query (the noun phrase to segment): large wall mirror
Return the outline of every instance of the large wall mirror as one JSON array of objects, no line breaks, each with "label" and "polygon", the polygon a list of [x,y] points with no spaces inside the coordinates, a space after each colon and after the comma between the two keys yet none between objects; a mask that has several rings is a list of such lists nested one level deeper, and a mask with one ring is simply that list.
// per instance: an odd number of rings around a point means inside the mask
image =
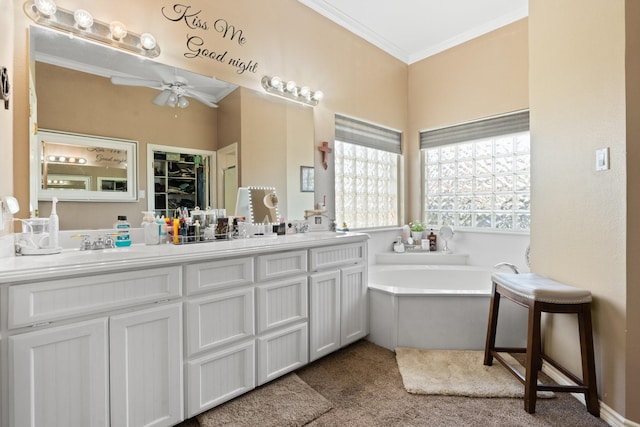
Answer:
[{"label": "large wall mirror", "polygon": [[[30,26],[31,105],[33,113],[31,126],[66,134],[75,134],[137,143],[137,165],[127,170],[135,175],[127,179],[127,194],[115,190],[108,195],[82,178],[73,183],[87,192],[80,197],[58,197],[65,202],[58,204],[62,229],[93,228],[108,228],[117,215],[126,214],[134,226],[149,205],[148,169],[153,166],[153,159],[147,158],[147,145],[159,145],[226,153],[232,146],[237,163],[219,162],[222,167],[234,171],[234,186],[276,186],[281,201],[280,212],[288,219],[300,219],[313,204],[313,193],[297,193],[300,186],[298,180],[300,166],[313,165],[313,111],[305,106],[289,107],[292,103],[212,78],[143,58],[37,26]],[[43,164],[32,160],[30,192],[31,207],[46,217],[50,208],[51,190],[64,191],[43,186],[42,170]],[[210,186],[209,205],[214,208],[225,208],[225,200],[235,200],[235,196],[223,195],[223,191],[234,193],[235,189],[221,182],[212,182]],[[42,144],[34,133],[31,142],[31,157],[42,159]],[[181,85],[184,96],[173,99],[171,90],[174,83]],[[253,163],[254,158],[265,158],[265,150],[273,155],[269,162]],[[121,190],[124,186],[112,180],[103,184]],[[222,180],[228,173],[211,173],[212,180]],[[292,136],[292,131],[300,128],[306,133]],[[274,120],[289,120],[293,123],[274,124]],[[269,123],[261,122],[266,116],[272,119]],[[52,175],[70,176],[66,172]],[[179,108],[186,100],[187,108]]]}]

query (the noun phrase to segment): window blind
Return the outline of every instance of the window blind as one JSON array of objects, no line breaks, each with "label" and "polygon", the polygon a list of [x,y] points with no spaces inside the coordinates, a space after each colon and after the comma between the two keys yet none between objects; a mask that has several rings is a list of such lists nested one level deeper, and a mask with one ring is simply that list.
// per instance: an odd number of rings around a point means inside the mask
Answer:
[{"label": "window blind", "polygon": [[424,131],[420,132],[420,148],[423,149],[461,142],[470,141],[474,140],[527,131],[529,130],[529,111],[526,110],[467,123],[436,129]]},{"label": "window blind", "polygon": [[341,115],[335,115],[335,139],[347,143],[355,144],[371,148],[385,151],[397,154],[401,154],[401,133],[393,130]]}]

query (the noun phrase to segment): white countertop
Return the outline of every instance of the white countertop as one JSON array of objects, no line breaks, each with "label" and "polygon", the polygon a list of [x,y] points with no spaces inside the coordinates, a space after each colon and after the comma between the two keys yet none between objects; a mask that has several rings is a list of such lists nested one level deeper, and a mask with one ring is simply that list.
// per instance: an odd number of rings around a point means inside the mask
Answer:
[{"label": "white countertop", "polygon": [[36,255],[0,258],[0,283],[12,283],[51,278],[51,275],[101,273],[135,267],[141,268],[195,261],[213,260],[228,257],[278,251],[311,248],[321,246],[362,241],[367,239],[368,235],[363,233],[309,232],[288,235],[229,240],[220,240],[208,242],[179,245],[168,244],[154,245],[134,244],[129,247],[98,250],[81,251],[77,249],[67,249],[58,254],[50,255]]}]

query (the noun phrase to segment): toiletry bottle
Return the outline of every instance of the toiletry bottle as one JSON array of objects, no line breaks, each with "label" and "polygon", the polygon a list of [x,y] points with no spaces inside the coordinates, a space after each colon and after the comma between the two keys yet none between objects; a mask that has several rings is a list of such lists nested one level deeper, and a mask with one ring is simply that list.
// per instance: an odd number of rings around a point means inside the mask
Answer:
[{"label": "toiletry bottle", "polygon": [[164,217],[156,216],[155,221],[158,224],[159,228],[159,244],[163,244],[167,243],[167,223]]},{"label": "toiletry bottle", "polygon": [[119,215],[118,219],[114,225],[114,229],[115,229],[117,233],[115,237],[115,247],[126,247],[131,245],[130,232],[130,225],[127,221],[127,216]]},{"label": "toiletry bottle", "polygon": [[52,208],[49,219],[49,248],[55,249],[59,247],[59,218],[57,214],[56,206],[58,201],[57,197],[52,197]]},{"label": "toiletry bottle", "polygon": [[143,229],[145,244],[148,245],[156,245],[160,243],[160,230],[159,232],[160,227],[155,221],[154,212],[150,211],[143,211],[143,219],[141,225]]},{"label": "toiletry bottle", "polygon": [[397,253],[404,253],[405,251],[405,247],[402,241],[402,237],[400,236],[398,236],[393,246],[393,251]]},{"label": "toiletry bottle", "polygon": [[430,232],[429,236],[428,234],[429,244],[429,251],[433,252],[437,251],[437,236],[433,233],[433,229],[431,229]]}]

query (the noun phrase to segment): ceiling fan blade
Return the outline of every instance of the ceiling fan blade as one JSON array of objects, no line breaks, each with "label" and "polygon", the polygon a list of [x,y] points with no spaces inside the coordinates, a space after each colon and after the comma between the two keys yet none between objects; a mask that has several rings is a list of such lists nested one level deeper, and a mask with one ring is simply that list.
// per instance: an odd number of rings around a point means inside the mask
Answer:
[{"label": "ceiling fan blade", "polygon": [[163,87],[163,82],[156,80],[143,79],[130,77],[116,76],[111,76],[111,82],[116,85],[133,86],[139,86],[160,89]]},{"label": "ceiling fan blade", "polygon": [[156,105],[161,106],[165,106],[172,92],[170,89],[163,89],[159,94],[155,96],[152,102]]},{"label": "ceiling fan blade", "polygon": [[185,95],[193,98],[210,107],[214,108],[218,108],[218,105],[214,102],[205,96],[197,92],[186,90]]}]

